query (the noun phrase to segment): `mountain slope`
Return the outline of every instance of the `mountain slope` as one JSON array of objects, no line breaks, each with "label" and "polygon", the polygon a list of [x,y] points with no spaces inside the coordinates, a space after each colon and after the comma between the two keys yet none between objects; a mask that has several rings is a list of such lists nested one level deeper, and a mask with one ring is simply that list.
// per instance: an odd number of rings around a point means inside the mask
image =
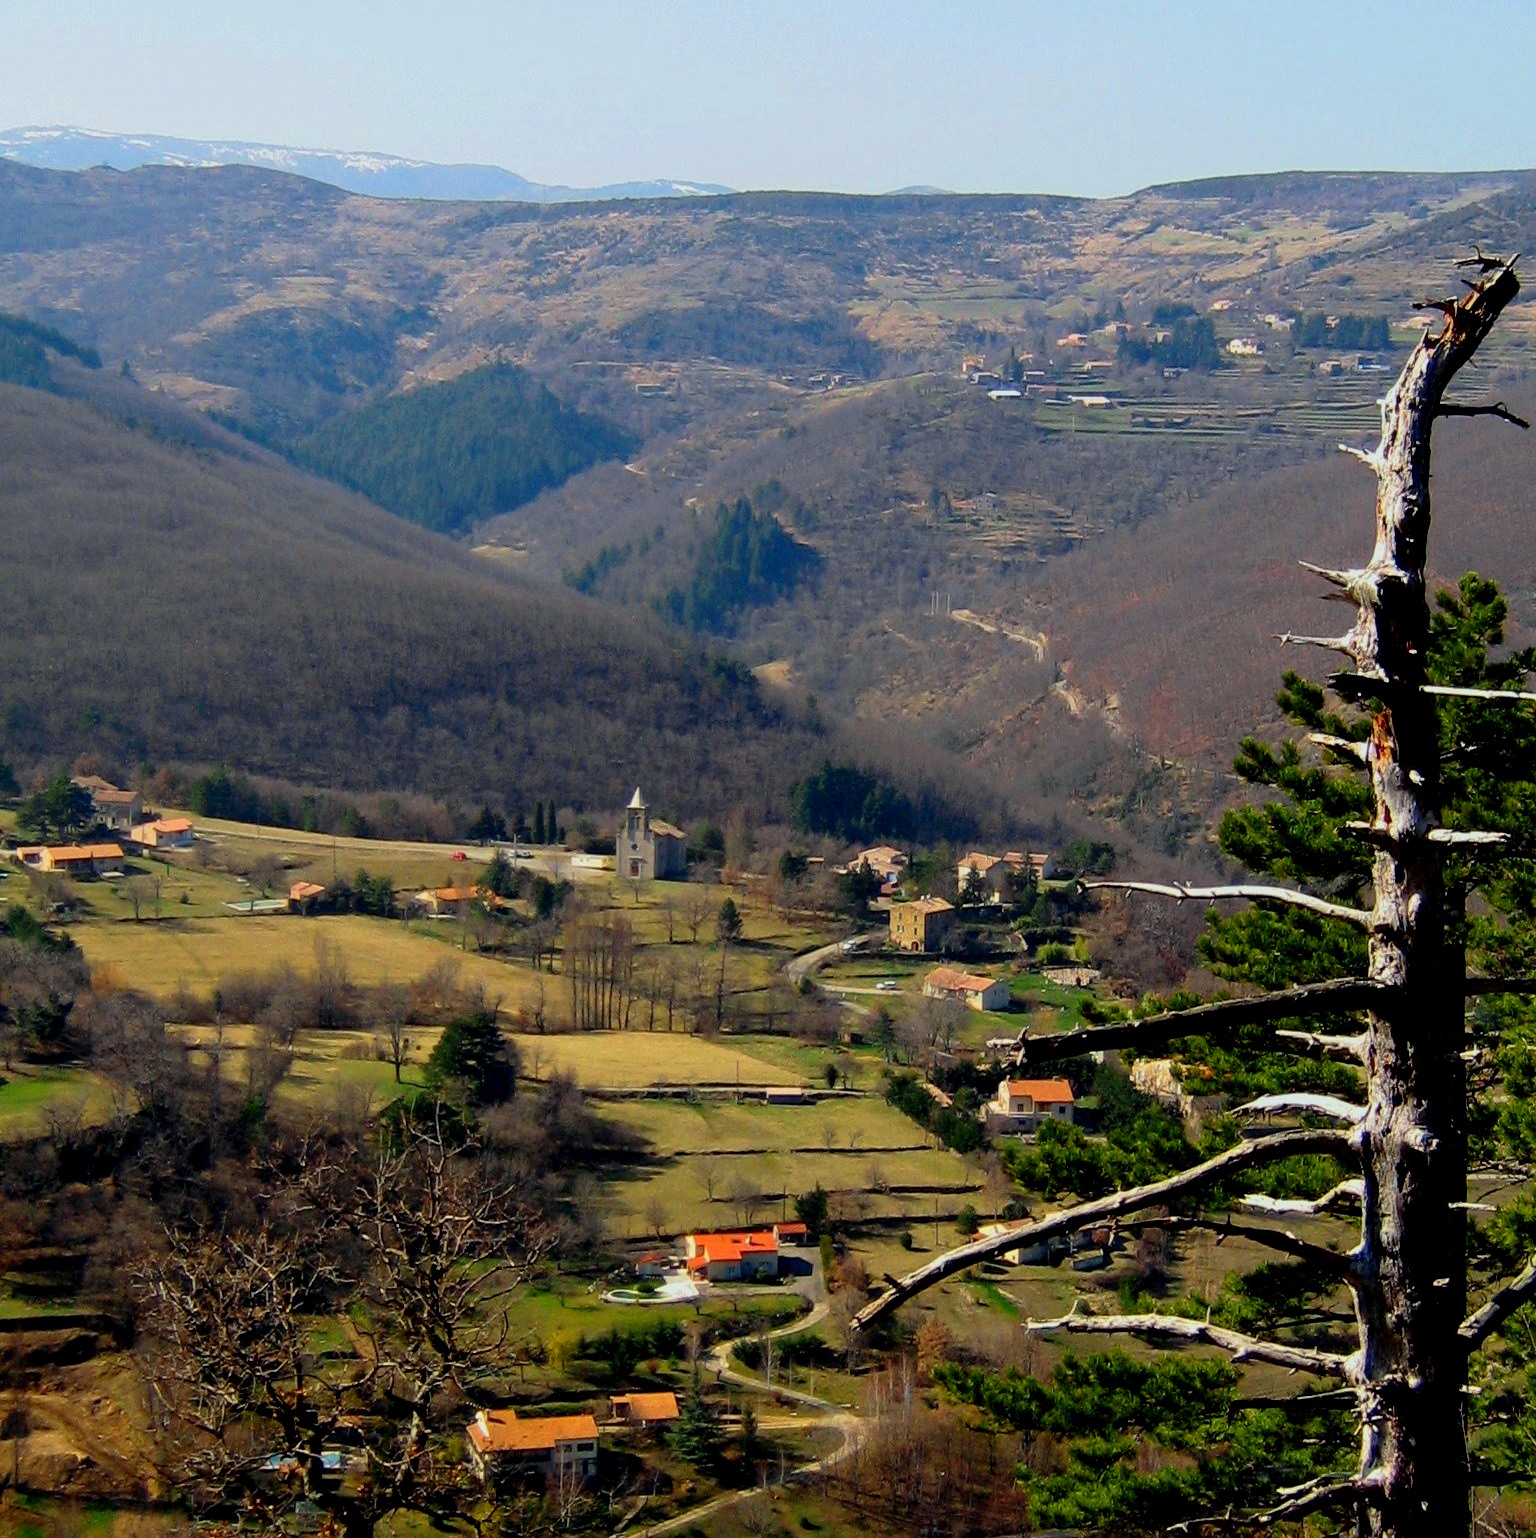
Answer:
[{"label": "mountain slope", "polygon": [[508,200],[549,203],[635,198],[682,197],[728,192],[724,186],[663,179],[578,188],[534,182],[496,165],[438,164],[375,152],[320,150],[242,141],[195,140],[151,134],[125,135],[75,127],[29,126],[0,131],[0,157],[45,169],[76,171],[103,166],[124,172],[144,166],[205,167],[239,165],[289,172],[353,192],[377,197],[452,200]]},{"label": "mountain slope", "polygon": [[616,807],[639,780],[655,803],[687,816],[740,804],[781,815],[789,782],[828,750],[822,739],[767,707],[746,675],[677,646],[642,617],[621,616],[570,593],[543,593],[476,561],[453,546],[237,443],[233,453],[127,430],[84,403],[0,385],[0,525],[7,533],[0,602],[0,756],[21,764],[60,763],[89,750],[119,765],[216,762],[334,788],[416,790],[464,802],[554,796],[565,805]]}]

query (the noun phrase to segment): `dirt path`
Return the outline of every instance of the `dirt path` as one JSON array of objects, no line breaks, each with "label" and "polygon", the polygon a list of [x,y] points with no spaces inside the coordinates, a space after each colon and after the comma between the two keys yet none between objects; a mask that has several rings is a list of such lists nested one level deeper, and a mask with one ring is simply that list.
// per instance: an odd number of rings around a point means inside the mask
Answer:
[{"label": "dirt path", "polygon": [[[623,1530],[632,1538],[659,1538],[684,1529],[739,1502],[761,1493],[761,1488],[775,1488],[826,1471],[853,1454],[861,1444],[868,1429],[863,1419],[849,1408],[801,1391],[777,1386],[770,1391],[762,1380],[740,1372],[731,1366],[729,1356],[734,1340],[715,1346],[703,1364],[721,1382],[783,1402],[796,1404],[821,1412],[813,1417],[778,1417],[760,1422],[763,1427],[777,1429],[823,1427],[836,1430],[841,1437],[837,1447],[820,1457],[793,1468],[765,1487],[730,1492],[660,1523],[634,1530]],[[774,1340],[801,1333],[825,1321],[831,1308],[823,1292],[807,1314],[768,1332],[764,1338]]]}]

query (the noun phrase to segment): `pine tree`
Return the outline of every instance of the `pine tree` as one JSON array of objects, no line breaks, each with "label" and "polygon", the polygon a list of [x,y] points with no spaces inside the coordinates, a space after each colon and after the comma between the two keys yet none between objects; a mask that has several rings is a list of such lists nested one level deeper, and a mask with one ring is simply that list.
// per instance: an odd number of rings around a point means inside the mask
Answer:
[{"label": "pine tree", "polygon": [[534,822],[533,841],[536,846],[543,846],[547,843],[545,815],[543,802],[536,802]]},{"label": "pine tree", "polygon": [[717,1456],[724,1441],[718,1413],[704,1396],[699,1368],[695,1361],[690,1387],[685,1395],[678,1419],[669,1435],[670,1446],[677,1455],[696,1465],[711,1463]]}]

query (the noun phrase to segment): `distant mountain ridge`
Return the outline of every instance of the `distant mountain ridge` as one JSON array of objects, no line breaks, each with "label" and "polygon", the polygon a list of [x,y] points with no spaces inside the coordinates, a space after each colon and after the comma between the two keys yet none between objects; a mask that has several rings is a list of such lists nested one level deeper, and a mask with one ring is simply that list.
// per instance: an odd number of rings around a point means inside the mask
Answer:
[{"label": "distant mountain ridge", "polygon": [[312,149],[234,140],[197,140],[150,134],[119,134],[70,126],[26,126],[0,131],[0,157],[44,169],[75,171],[104,166],[124,172],[152,164],[194,168],[228,165],[246,165],[300,175],[355,193],[391,198],[552,203],[716,195],[732,191],[723,185],[663,179],[580,188],[534,182],[502,167],[473,164],[440,164],[381,153]]}]

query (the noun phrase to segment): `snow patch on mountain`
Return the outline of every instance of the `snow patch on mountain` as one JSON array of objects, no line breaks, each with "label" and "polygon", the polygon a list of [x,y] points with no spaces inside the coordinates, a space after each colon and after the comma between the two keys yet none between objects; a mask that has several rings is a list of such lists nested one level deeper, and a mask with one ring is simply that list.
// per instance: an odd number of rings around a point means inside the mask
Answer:
[{"label": "snow patch on mountain", "polygon": [[577,188],[533,182],[502,167],[471,164],[445,165],[375,152],[325,150],[239,141],[204,141],[143,134],[125,135],[87,128],[35,125],[0,131],[0,157],[45,169],[79,171],[104,166],[124,172],[151,165],[190,168],[242,165],[300,175],[352,192],[381,197],[559,202],[718,195],[733,190],[722,185],[666,179]]}]

